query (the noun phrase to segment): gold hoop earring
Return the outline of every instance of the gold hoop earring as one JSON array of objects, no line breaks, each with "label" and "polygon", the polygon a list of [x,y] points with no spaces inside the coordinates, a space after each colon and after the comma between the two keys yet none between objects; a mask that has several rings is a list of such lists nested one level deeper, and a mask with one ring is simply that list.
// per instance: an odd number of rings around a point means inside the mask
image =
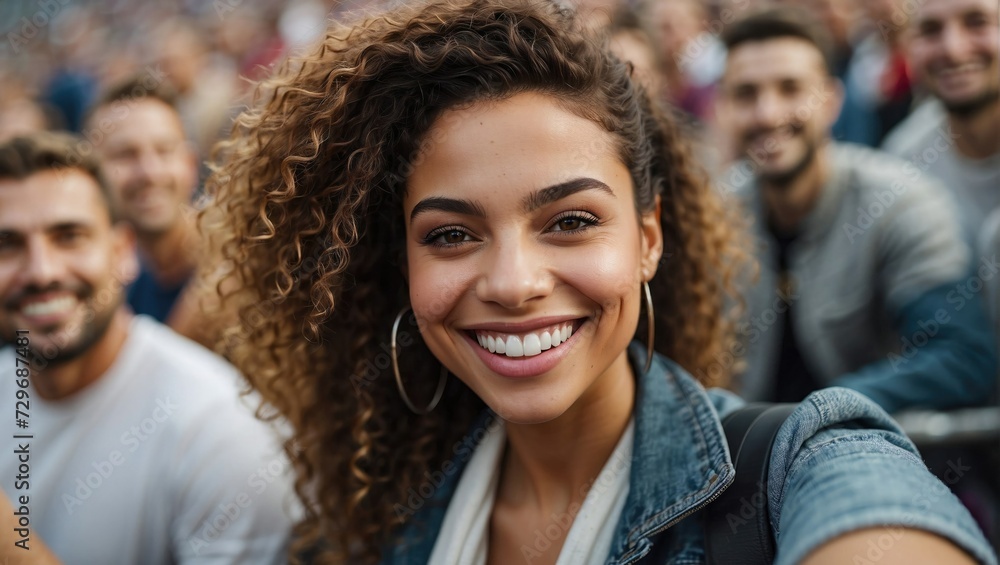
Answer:
[{"label": "gold hoop earring", "polygon": [[425,408],[420,409],[413,404],[405,390],[399,369],[397,355],[397,337],[398,327],[404,314],[411,308],[405,306],[397,315],[392,326],[391,337],[391,357],[392,365],[398,390],[403,401],[411,411],[418,415],[425,415],[431,412],[438,404],[442,396],[447,380],[448,370],[442,365],[438,384],[433,397],[429,404]]},{"label": "gold hoop earring", "polygon": [[648,373],[650,369],[653,357],[654,349],[655,324],[653,304],[650,287],[648,281],[643,281],[643,288],[647,312],[647,356],[643,373]]}]

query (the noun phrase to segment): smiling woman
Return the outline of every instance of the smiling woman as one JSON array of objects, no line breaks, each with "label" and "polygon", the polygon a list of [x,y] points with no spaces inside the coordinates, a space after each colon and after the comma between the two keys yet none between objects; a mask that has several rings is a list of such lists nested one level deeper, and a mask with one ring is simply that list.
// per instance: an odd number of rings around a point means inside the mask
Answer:
[{"label": "smiling woman", "polygon": [[[364,22],[351,29],[333,28],[313,55],[287,63],[262,89],[259,106],[241,117],[209,187],[216,207],[202,217],[216,253],[210,264],[234,266],[217,286],[242,315],[228,324],[221,347],[297,432],[287,448],[298,470],[298,491],[308,510],[295,550],[320,563],[495,563],[701,562],[700,510],[732,482],[733,471],[717,416],[739,404],[735,398],[700,386],[725,384],[724,373],[709,383],[707,367],[730,349],[733,331],[724,307],[738,303],[732,285],[748,269],[734,212],[724,207],[694,168],[672,124],[630,79],[627,68],[556,3],[524,0],[475,0],[424,5]],[[845,532],[898,522],[909,508],[906,488],[872,501],[868,486],[886,477],[904,475],[918,490],[932,481],[892,422],[870,402],[843,390],[820,393],[796,412],[772,461],[773,474],[798,489],[817,476],[808,470],[793,475],[784,464],[805,465],[806,452],[850,463],[859,444],[812,437],[820,430],[852,439],[857,418],[900,445],[866,437],[862,451],[877,451],[886,463],[853,470],[846,487],[829,495],[857,502],[862,491],[875,510],[839,520],[842,506],[812,515],[801,494],[771,508],[773,521],[784,511],[804,526],[778,538],[782,559],[796,561]],[[969,552],[987,554],[958,503],[949,498],[936,534],[963,540]],[[817,448],[832,442],[845,451]]]},{"label": "smiling woman", "polygon": [[[467,108],[445,111],[427,133],[439,141],[427,150],[408,178],[402,204],[408,218],[406,252],[410,300],[428,349],[507,422],[542,423],[581,412],[590,402],[618,401],[617,419],[627,423],[634,380],[624,351],[636,332],[642,284],[653,278],[663,247],[656,209],[637,213],[632,176],[614,148],[616,139],[596,123],[563,107],[553,95],[524,92],[499,101],[479,102]],[[595,140],[609,149],[580,161]],[[595,413],[615,418],[614,411],[600,410]]]}]

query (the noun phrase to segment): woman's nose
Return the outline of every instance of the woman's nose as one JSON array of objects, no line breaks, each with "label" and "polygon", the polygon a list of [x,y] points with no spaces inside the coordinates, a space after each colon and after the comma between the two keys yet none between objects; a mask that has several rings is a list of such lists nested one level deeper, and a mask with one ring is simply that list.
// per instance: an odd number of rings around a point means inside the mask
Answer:
[{"label": "woman's nose", "polygon": [[513,242],[497,242],[487,253],[482,265],[483,270],[476,287],[477,297],[482,301],[495,303],[505,308],[514,309],[521,307],[532,300],[544,297],[551,293],[553,286],[553,278],[541,250],[530,245]]}]

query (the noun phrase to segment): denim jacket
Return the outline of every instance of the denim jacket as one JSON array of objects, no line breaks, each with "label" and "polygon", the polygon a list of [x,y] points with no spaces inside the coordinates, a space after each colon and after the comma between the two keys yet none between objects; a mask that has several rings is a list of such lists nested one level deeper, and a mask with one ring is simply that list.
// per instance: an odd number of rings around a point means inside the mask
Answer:
[{"label": "denim jacket", "polygon": [[[856,562],[874,562],[893,545],[904,527],[933,531],[957,544],[981,562],[996,565],[997,559],[969,514],[945,486],[927,471],[913,445],[885,412],[861,394],[844,388],[831,388],[812,393],[789,417],[776,438],[770,465],[768,489],[770,518],[778,549],[775,564],[799,563],[808,553],[842,533],[867,527],[898,527]],[[658,355],[648,373],[638,375],[630,488],[613,540],[607,564],[701,564],[705,558],[701,509],[713,501],[732,483],[735,473],[719,417],[742,405],[740,398],[718,389],[707,391],[678,365]],[[398,507],[397,512],[413,514],[392,545],[383,551],[383,565],[427,564],[452,494],[475,445],[489,430],[494,417],[490,414],[481,419],[464,441],[454,445],[455,458],[427,475],[427,483],[412,491],[408,508]],[[634,342],[629,352],[633,367],[642,367],[646,351]],[[957,474],[966,470],[958,460],[953,468]]]}]

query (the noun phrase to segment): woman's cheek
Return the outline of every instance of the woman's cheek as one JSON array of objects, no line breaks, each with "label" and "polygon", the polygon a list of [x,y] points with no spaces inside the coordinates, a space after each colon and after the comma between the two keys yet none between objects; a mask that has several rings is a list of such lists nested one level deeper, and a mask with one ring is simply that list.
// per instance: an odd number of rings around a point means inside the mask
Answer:
[{"label": "woman's cheek", "polygon": [[457,262],[417,261],[410,265],[410,299],[422,331],[427,324],[441,323],[454,308],[473,276]]},{"label": "woman's cheek", "polygon": [[640,267],[638,257],[623,250],[632,248],[627,245],[616,246],[608,244],[597,246],[589,246],[562,264],[563,279],[580,292],[606,309],[615,309],[642,284],[639,277]]}]

